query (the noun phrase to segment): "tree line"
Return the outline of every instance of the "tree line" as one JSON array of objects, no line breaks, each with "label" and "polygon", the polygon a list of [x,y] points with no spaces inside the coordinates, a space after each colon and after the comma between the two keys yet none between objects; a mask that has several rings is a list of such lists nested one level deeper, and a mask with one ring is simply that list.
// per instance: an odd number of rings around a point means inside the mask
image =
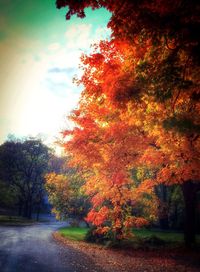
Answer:
[{"label": "tree line", "polygon": [[[7,141],[0,145],[0,206],[5,212],[29,218],[31,218],[33,212],[36,213],[38,218],[41,211],[45,207],[45,198],[47,198],[47,194],[45,190],[45,174],[49,171],[53,171],[55,163],[56,157],[51,149],[47,146],[39,139],[34,138],[18,139],[14,137],[10,137]],[[46,204],[48,204],[47,199]]]}]

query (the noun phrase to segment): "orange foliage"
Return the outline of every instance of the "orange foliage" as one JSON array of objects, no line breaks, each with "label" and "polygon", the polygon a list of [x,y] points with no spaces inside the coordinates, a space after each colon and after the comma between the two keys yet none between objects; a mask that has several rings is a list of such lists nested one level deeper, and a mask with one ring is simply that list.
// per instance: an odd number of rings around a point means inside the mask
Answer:
[{"label": "orange foliage", "polygon": [[[79,82],[85,86],[80,101],[78,109],[72,112],[70,117],[76,125],[71,131],[64,131],[63,136],[71,135],[70,139],[66,138],[64,145],[66,152],[72,156],[71,165],[79,166],[86,181],[84,188],[86,194],[90,196],[93,207],[87,216],[87,220],[98,227],[99,231],[105,232],[111,229],[119,237],[124,237],[132,226],[140,227],[147,224],[147,220],[134,214],[134,208],[142,202],[145,207],[152,206],[152,211],[156,211],[154,205],[142,198],[145,193],[153,195],[153,186],[159,183],[171,184],[184,182],[190,180],[199,181],[200,175],[200,166],[199,155],[200,139],[198,133],[200,123],[199,116],[200,104],[198,99],[194,100],[193,95],[199,93],[192,84],[187,88],[187,92],[181,91],[175,86],[168,86],[173,89],[169,98],[165,98],[165,82],[161,81],[158,76],[163,76],[163,70],[159,71],[157,67],[169,69],[168,64],[163,64],[170,56],[169,50],[164,46],[160,46],[156,52],[150,40],[139,46],[122,41],[113,40],[109,42],[101,42],[95,49],[94,54],[82,57],[83,69],[83,75]],[[131,176],[130,170],[141,166],[154,170],[155,177],[144,181],[137,187]],[[185,60],[185,54],[180,51],[179,60]],[[190,73],[190,78],[195,82],[197,76]],[[157,88],[164,91],[158,98]],[[150,68],[141,69],[145,65]],[[192,120],[192,124],[186,120]]]}]

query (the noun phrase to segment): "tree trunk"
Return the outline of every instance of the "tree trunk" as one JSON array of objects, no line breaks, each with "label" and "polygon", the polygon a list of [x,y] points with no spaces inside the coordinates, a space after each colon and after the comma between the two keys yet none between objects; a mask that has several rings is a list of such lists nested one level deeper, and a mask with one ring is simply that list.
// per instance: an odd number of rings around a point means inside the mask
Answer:
[{"label": "tree trunk", "polygon": [[21,216],[22,215],[22,211],[23,203],[24,202],[20,201],[18,203],[18,216]]},{"label": "tree trunk", "polygon": [[155,192],[158,197],[160,201],[159,211],[158,215],[159,221],[159,225],[161,229],[165,230],[169,229],[168,209],[167,192],[167,186],[163,184],[159,184],[161,185],[155,187]]},{"label": "tree trunk", "polygon": [[165,230],[169,229],[169,220],[168,215],[169,211],[167,210],[169,210],[168,206],[167,193],[167,186],[163,184],[161,188],[163,201],[164,206],[163,213],[164,213],[163,216],[161,225],[164,230]]},{"label": "tree trunk", "polygon": [[90,224],[85,220],[83,218],[84,223],[85,223],[87,228],[90,228]]},{"label": "tree trunk", "polygon": [[28,218],[31,219],[32,217],[32,200],[30,197],[29,201],[28,212]]},{"label": "tree trunk", "polygon": [[188,182],[183,183],[182,187],[183,197],[184,195],[185,209],[185,216],[184,233],[185,243],[187,247],[192,247],[195,243],[195,222],[196,218],[195,218],[196,198],[196,184],[192,183],[192,181],[188,181]]},{"label": "tree trunk", "polygon": [[28,217],[28,203],[27,199],[24,203],[24,206],[23,217]]},{"label": "tree trunk", "polygon": [[39,221],[40,210],[40,206],[38,206],[37,209],[37,216],[36,220]]},{"label": "tree trunk", "polygon": [[23,216],[29,219],[33,218],[32,217],[32,199],[30,198],[25,201],[24,210]]}]

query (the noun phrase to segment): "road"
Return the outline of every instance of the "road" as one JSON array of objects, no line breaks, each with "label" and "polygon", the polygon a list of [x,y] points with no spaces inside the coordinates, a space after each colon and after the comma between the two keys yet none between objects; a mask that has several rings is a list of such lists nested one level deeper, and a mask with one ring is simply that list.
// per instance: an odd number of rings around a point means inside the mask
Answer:
[{"label": "road", "polygon": [[92,260],[82,253],[71,248],[59,244],[54,241],[52,237],[52,232],[59,228],[64,223],[54,222],[49,222],[47,223],[42,223],[26,226],[0,226],[0,271],[3,272],[71,272],[82,272],[86,271],[93,272],[102,272],[102,268],[96,267]]}]

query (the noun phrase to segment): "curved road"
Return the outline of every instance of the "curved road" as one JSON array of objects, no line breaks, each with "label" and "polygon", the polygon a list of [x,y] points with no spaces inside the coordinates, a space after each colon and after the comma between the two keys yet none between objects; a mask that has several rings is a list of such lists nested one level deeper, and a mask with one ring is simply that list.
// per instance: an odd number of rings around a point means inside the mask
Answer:
[{"label": "curved road", "polygon": [[52,236],[52,232],[61,227],[64,223],[54,222],[47,223],[40,223],[30,226],[0,226],[0,271],[3,272],[71,272],[102,272],[103,270],[98,267],[96,267],[92,260],[82,253],[78,251],[68,247],[60,245],[53,240]]}]

